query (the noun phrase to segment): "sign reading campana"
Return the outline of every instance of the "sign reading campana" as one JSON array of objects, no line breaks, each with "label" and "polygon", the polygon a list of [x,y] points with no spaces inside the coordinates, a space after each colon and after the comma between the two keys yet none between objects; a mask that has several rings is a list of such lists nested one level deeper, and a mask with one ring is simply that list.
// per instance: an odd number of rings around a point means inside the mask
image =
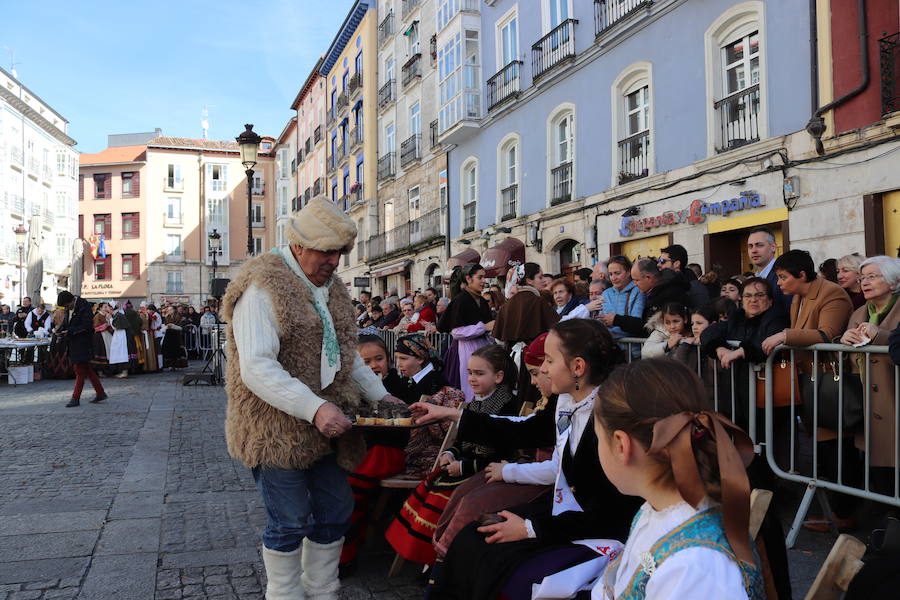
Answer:
[{"label": "sign reading campana", "polygon": [[667,211],[659,215],[641,218],[629,217],[623,217],[619,230],[620,236],[627,237],[637,233],[668,226],[686,223],[693,224],[704,223],[708,215],[717,215],[726,217],[736,212],[763,207],[765,203],[761,195],[753,191],[742,191],[738,197],[718,202],[709,203],[699,200],[695,200],[685,209],[674,211]]}]

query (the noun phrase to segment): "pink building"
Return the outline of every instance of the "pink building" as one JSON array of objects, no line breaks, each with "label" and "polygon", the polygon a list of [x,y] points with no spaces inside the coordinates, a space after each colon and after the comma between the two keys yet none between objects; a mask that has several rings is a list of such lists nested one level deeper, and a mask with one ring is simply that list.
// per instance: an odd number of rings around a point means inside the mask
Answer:
[{"label": "pink building", "polygon": [[326,165],[325,121],[326,113],[326,100],[325,79],[319,73],[322,60],[321,58],[314,67],[295,99],[291,108],[297,111],[296,144],[297,151],[296,158],[297,203],[291,210],[300,210],[312,197],[326,193],[325,185]]}]

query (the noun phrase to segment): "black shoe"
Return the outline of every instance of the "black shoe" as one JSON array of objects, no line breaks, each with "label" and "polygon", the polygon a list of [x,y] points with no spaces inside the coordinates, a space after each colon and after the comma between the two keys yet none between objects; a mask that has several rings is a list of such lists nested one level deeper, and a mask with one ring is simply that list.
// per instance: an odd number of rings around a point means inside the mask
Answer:
[{"label": "black shoe", "polygon": [[93,399],[89,401],[92,403],[98,403],[107,399],[108,399],[108,395],[105,393],[102,394],[97,396]]},{"label": "black shoe", "polygon": [[69,403],[64,406],[66,407],[79,407],[80,403],[79,399],[72,398]]}]

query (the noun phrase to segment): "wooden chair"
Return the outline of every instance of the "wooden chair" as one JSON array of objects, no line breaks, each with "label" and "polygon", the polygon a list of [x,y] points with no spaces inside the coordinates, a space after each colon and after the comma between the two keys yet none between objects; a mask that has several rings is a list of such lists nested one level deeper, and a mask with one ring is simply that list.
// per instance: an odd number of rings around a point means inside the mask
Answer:
[{"label": "wooden chair", "polygon": [[863,566],[862,558],[866,549],[865,544],[856,538],[846,534],[841,534],[836,541],[819,571],[804,600],[837,600],[847,591],[850,583]]}]

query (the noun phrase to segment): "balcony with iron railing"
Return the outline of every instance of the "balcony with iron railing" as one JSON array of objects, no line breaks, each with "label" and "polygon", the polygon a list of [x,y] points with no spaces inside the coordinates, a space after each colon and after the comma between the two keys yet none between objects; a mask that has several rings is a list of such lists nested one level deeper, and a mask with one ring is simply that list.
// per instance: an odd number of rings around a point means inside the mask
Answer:
[{"label": "balcony with iron railing", "polygon": [[594,13],[595,35],[599,36],[605,32],[614,25],[637,13],[642,9],[651,7],[652,0],[594,0]]},{"label": "balcony with iron railing", "polygon": [[404,168],[411,163],[415,162],[421,158],[421,134],[414,134],[401,143],[400,158],[401,166]]},{"label": "balcony with iron railing", "polygon": [[307,187],[304,192],[302,198],[303,196],[303,201],[304,205],[308,203],[311,200],[312,196],[312,189],[311,187]]},{"label": "balcony with iron railing", "polygon": [[381,86],[378,91],[378,105],[381,110],[396,100],[395,85],[395,79],[390,79]]},{"label": "balcony with iron railing", "polygon": [[650,144],[649,131],[647,130],[629,136],[618,142],[619,162],[618,184],[624,184],[647,176],[649,172],[649,150]]},{"label": "balcony with iron railing", "polygon": [[163,176],[164,183],[164,187],[165,191],[183,191],[183,179],[172,176]]},{"label": "balcony with iron railing", "polygon": [[317,144],[322,140],[322,129],[321,125],[318,125],[314,130],[314,143]]},{"label": "balcony with iron railing", "polygon": [[716,148],[717,152],[725,152],[759,140],[760,85],[756,84],[747,88],[740,90],[714,103],[714,109],[719,130]]},{"label": "balcony with iron railing", "polygon": [[40,170],[40,161],[33,157],[28,158],[28,174],[36,179],[39,174]]},{"label": "balcony with iron railing", "polygon": [[438,123],[438,119],[434,119],[429,125],[430,144],[432,148],[436,148],[440,146]]},{"label": "balcony with iron railing", "polygon": [[420,4],[420,0],[402,0],[402,9],[401,11],[402,19],[405,20],[409,17],[412,12],[417,9]]},{"label": "balcony with iron railing", "polygon": [[10,161],[13,166],[17,166],[22,167],[24,164],[24,154],[21,147],[16,146],[10,146]]},{"label": "balcony with iron railing", "polygon": [[396,152],[392,151],[380,156],[377,162],[377,175],[379,182],[394,177],[396,172],[396,163],[395,158]]},{"label": "balcony with iron railing", "polygon": [[337,201],[338,206],[345,212],[349,210],[350,204],[350,194],[343,194]]},{"label": "balcony with iron railing", "polygon": [[313,146],[312,136],[310,136],[306,138],[303,149],[306,156],[308,157],[312,150]]},{"label": "balcony with iron railing", "polygon": [[575,25],[579,22],[574,19],[568,19],[556,27],[532,46],[532,78],[536,80],[555,67],[575,57]]},{"label": "balcony with iron railing", "polygon": [[257,215],[253,215],[251,223],[252,228],[265,228],[265,216]]},{"label": "balcony with iron railing", "polygon": [[348,87],[349,94],[351,97],[355,97],[356,93],[362,89],[363,85],[363,74],[360,70],[351,76],[349,80]]},{"label": "balcony with iron railing", "polygon": [[265,183],[263,182],[253,184],[251,189],[252,195],[257,196],[261,196],[265,194]]},{"label": "balcony with iron railing", "polygon": [[501,190],[502,214],[501,221],[511,220],[518,216],[518,184],[513,184]]},{"label": "balcony with iron railing", "polygon": [[490,110],[511,98],[517,97],[520,92],[520,70],[522,65],[522,61],[517,60],[509,63],[487,81],[487,92],[488,110]]},{"label": "balcony with iron railing", "polygon": [[879,39],[880,53],[880,64],[882,111],[882,115],[887,115],[900,109],[900,60],[900,32]]},{"label": "balcony with iron railing", "polygon": [[354,203],[364,203],[364,187],[362,183],[357,183],[352,187],[351,187]]},{"label": "balcony with iron railing", "polygon": [[326,124],[327,128],[331,129],[336,121],[337,117],[337,108],[338,107],[334,106],[327,109]]},{"label": "balcony with iron railing", "polygon": [[339,94],[336,100],[336,104],[337,114],[340,114],[349,104],[349,90],[345,90],[340,94]]},{"label": "balcony with iron railing", "polygon": [[444,234],[444,210],[437,209],[411,219],[397,227],[369,238],[367,245],[368,249],[367,256],[370,261],[398,252],[404,252],[417,245],[442,239]]},{"label": "balcony with iron railing", "polygon": [[346,150],[346,146],[342,143],[340,143],[335,147],[335,152],[336,164],[339,165],[346,159],[348,155]]},{"label": "balcony with iron railing", "polygon": [[313,187],[313,191],[312,193],[314,197],[319,195],[323,193],[324,185],[324,180],[320,177],[314,181]]},{"label": "balcony with iron railing", "polygon": [[364,131],[362,127],[356,126],[351,130],[349,137],[351,146],[352,149],[356,149],[362,145],[364,138]]},{"label": "balcony with iron railing", "polygon": [[572,170],[573,164],[571,161],[563,163],[551,170],[552,186],[551,206],[560,204],[571,200],[572,196]]},{"label": "balcony with iron railing", "polygon": [[404,88],[421,79],[421,53],[416,53],[406,62],[402,68],[402,84]]},{"label": "balcony with iron railing", "polygon": [[394,15],[392,10],[390,10],[378,26],[378,34],[377,38],[379,47],[387,40],[394,34]]},{"label": "balcony with iron railing", "polygon": [[474,231],[476,224],[476,210],[477,202],[470,202],[463,205],[463,224],[462,233],[464,234],[469,233]]}]

